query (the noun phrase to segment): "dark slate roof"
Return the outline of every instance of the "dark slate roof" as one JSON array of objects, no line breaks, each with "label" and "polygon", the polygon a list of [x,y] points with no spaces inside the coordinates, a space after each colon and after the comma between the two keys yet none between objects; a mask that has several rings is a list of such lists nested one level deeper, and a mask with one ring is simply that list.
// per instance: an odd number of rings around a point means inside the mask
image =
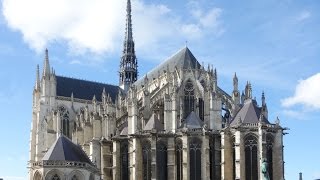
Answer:
[{"label": "dark slate roof", "polygon": [[81,147],[73,143],[70,139],[63,135],[61,135],[53,144],[46,154],[45,155],[42,160],[53,160],[72,161],[88,163],[92,165],[94,165],[93,164],[86,154],[81,148]]},{"label": "dark slate roof", "polygon": [[102,94],[104,87],[106,92],[106,93],[110,95],[113,101],[115,101],[116,97],[117,96],[120,89],[120,87],[118,86],[106,84],[95,82],[65,77],[60,76],[56,76],[57,83],[57,87],[56,92],[57,92],[57,96],[67,97],[71,97],[72,92],[75,99],[76,98],[87,100],[92,100],[94,95],[96,96],[97,101],[102,101]]},{"label": "dark slate roof", "polygon": [[[146,74],[149,79],[157,78],[160,71],[161,74],[169,68],[169,71],[172,72],[176,69],[174,68],[177,67],[177,69],[188,69],[189,67],[192,69],[200,68],[201,66],[200,64],[189,49],[187,48],[189,47],[184,47],[184,48],[178,51],[178,52],[162,63]],[[138,86],[142,85],[144,77],[146,76],[141,77],[137,82],[133,83]]]},{"label": "dark slate roof", "polygon": [[164,126],[163,125],[158,119],[155,115],[156,114],[152,114],[152,115],[148,121],[144,128],[144,130],[150,130],[155,129],[159,131],[160,131],[164,130]]},{"label": "dark slate roof", "polygon": [[183,127],[191,129],[202,128],[203,124],[203,122],[196,113],[192,111],[187,117],[183,123],[182,126]]},{"label": "dark slate roof", "polygon": [[[231,126],[236,126],[238,123],[258,123],[260,118],[261,112],[261,108],[259,107],[258,106],[255,100],[249,99],[245,101],[243,106],[238,112],[231,123]],[[263,118],[263,122],[269,124],[269,122],[264,116]],[[241,119],[241,122],[240,121]]]}]

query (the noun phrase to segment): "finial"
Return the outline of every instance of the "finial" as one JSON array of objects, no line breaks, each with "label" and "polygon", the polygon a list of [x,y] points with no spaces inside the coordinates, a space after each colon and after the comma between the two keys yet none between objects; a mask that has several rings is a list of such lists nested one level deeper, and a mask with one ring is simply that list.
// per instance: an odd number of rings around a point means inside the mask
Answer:
[{"label": "finial", "polygon": [[39,65],[37,65],[36,76],[36,81],[35,88],[36,90],[40,90],[40,80],[39,69]]},{"label": "finial", "polygon": [[185,46],[187,49],[188,45],[188,41],[185,41]]}]

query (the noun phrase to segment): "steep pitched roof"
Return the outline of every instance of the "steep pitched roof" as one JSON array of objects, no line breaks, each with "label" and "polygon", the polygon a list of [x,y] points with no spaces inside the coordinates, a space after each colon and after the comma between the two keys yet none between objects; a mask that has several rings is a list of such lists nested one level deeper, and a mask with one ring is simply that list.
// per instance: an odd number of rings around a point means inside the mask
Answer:
[{"label": "steep pitched roof", "polygon": [[189,129],[202,128],[203,124],[203,122],[196,113],[192,111],[187,117],[184,122],[183,121],[182,127],[189,128]]},{"label": "steep pitched roof", "polygon": [[86,154],[81,148],[81,147],[73,143],[70,139],[63,135],[61,135],[53,144],[46,154],[45,155],[42,160],[53,160],[72,161],[88,163],[92,165],[94,165],[93,164]]},{"label": "steep pitched roof", "polygon": [[156,114],[152,114],[152,115],[148,121],[144,128],[144,130],[150,130],[155,129],[159,131],[160,131],[164,130],[164,126],[163,125],[158,119],[155,115]]},{"label": "steep pitched roof", "polygon": [[[179,69],[188,69],[189,67],[192,69],[200,68],[201,66],[200,64],[189,49],[188,47],[184,47],[184,48],[180,50],[175,54],[165,61],[156,67],[147,74],[148,78],[157,78],[159,72],[162,73],[165,71],[169,68],[169,71],[172,72],[176,69],[174,68],[177,67]],[[145,76],[142,77],[134,83],[134,84],[138,86],[142,85],[143,81],[143,80]]]},{"label": "steep pitched roof", "polygon": [[92,99],[95,94],[97,101],[102,101],[102,94],[104,87],[106,92],[106,93],[110,95],[113,101],[115,101],[116,97],[118,94],[119,90],[121,90],[118,86],[106,84],[95,82],[65,77],[60,76],[56,76],[57,84],[56,90],[57,96],[67,97],[71,97],[72,92],[75,99],[76,98],[87,100],[92,100]]},{"label": "steep pitched roof", "polygon": [[[258,106],[255,100],[249,99],[245,101],[243,106],[238,112],[234,118],[230,125],[233,126],[237,125],[238,124],[240,119],[241,119],[241,123],[258,123],[261,115],[261,108],[259,107]],[[269,122],[264,116],[263,118],[263,122],[269,124]]]}]

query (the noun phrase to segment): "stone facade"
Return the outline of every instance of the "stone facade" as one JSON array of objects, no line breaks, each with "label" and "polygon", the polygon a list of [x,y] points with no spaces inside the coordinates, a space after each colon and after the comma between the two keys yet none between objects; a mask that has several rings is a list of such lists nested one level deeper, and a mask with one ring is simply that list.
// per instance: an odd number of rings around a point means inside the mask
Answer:
[{"label": "stone facade", "polygon": [[[263,159],[267,159],[269,166],[269,174],[272,180],[284,180],[283,141],[283,134],[285,129],[281,127],[278,120],[274,123],[268,122],[268,111],[263,93],[260,107],[252,95],[251,83],[247,83],[244,91],[241,95],[238,89],[238,79],[236,74],[233,79],[233,91],[230,95],[219,88],[217,71],[210,66],[206,68],[200,64],[187,47],[183,48],[160,65],[137,80],[137,60],[135,56],[132,32],[130,0],[128,1],[125,45],[120,65],[120,81],[119,86],[115,86],[58,76],[50,68],[48,51],[46,51],[42,76],[40,79],[38,66],[35,86],[33,94],[33,112],[30,148],[30,180],[42,177],[54,178],[46,176],[53,168],[45,169],[42,159],[61,133],[70,138],[75,143],[80,145],[100,172],[99,178],[106,180],[141,179],[160,179],[181,180],[215,179],[227,180],[236,179],[257,180],[262,176],[260,168]],[[78,168],[69,169],[61,167],[57,167],[53,169],[63,174],[64,179],[70,179],[68,175]],[[89,179],[89,172],[81,172],[82,179]]]}]

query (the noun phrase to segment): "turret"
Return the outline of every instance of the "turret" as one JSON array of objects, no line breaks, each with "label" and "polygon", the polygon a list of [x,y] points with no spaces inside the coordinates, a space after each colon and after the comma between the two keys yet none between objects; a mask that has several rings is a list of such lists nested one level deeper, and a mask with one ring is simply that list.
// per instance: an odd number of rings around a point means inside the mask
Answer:
[{"label": "turret", "polygon": [[125,37],[123,51],[120,63],[120,67],[119,74],[120,75],[119,80],[119,86],[126,92],[127,92],[130,86],[137,80],[138,72],[137,67],[138,67],[137,63],[137,59],[135,53],[135,47],[133,39],[132,30],[131,9],[131,1],[127,0],[127,7],[126,26]]},{"label": "turret", "polygon": [[238,89],[238,79],[236,74],[235,72],[233,79],[233,87],[232,98],[235,106],[239,105],[240,103],[240,93]]},{"label": "turret", "polygon": [[247,81],[247,83],[245,89],[245,99],[252,99],[252,90],[251,83]]},{"label": "turret", "polygon": [[261,110],[261,115],[262,113],[264,117],[268,119],[268,112],[267,105],[265,99],[265,94],[266,93],[262,92],[261,103],[262,101]]}]

